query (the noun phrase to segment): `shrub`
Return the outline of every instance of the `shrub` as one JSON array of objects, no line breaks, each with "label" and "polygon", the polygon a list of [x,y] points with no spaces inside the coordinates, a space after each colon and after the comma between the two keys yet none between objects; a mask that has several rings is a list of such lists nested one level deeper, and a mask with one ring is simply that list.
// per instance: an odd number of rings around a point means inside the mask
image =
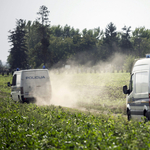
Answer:
[{"label": "shrub", "polygon": [[130,72],[131,73],[133,65],[136,59],[136,57],[134,56],[130,55],[128,56],[127,56],[123,67],[124,69],[125,70],[127,71],[125,72]]}]

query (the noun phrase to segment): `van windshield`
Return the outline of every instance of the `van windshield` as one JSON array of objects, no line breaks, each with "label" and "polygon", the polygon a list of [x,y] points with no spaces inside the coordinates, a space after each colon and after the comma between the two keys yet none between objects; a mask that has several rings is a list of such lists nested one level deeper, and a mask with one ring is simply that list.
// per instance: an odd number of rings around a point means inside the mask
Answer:
[{"label": "van windshield", "polygon": [[12,82],[12,86],[15,86],[16,84],[17,76],[16,73],[13,77]]},{"label": "van windshield", "polygon": [[136,73],[135,79],[136,85],[135,89],[136,93],[148,93],[148,72],[140,72]]}]

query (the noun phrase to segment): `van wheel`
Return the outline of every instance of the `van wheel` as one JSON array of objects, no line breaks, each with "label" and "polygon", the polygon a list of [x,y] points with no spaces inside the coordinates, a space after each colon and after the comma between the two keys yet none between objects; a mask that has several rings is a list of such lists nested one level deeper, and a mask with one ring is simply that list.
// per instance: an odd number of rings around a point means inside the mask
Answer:
[{"label": "van wheel", "polygon": [[127,109],[127,118],[129,122],[131,119],[131,113],[129,109]]}]

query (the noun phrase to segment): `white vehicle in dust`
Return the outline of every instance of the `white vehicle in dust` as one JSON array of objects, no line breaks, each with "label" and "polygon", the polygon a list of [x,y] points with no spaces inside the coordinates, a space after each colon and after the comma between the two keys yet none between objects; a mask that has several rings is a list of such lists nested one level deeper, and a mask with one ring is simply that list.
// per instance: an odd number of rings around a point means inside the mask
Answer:
[{"label": "white vehicle in dust", "polygon": [[146,58],[140,59],[136,61],[132,69],[129,86],[129,89],[127,89],[127,85],[123,86],[123,90],[124,94],[127,94],[126,104],[127,110],[127,117],[129,121],[132,118],[140,118],[143,116],[144,116],[146,120],[150,120],[150,54],[148,54],[147,53]]},{"label": "white vehicle in dust", "polygon": [[35,101],[39,98],[44,101],[45,101],[49,102],[51,97],[51,87],[49,73],[47,69],[31,69],[27,70],[15,71],[13,75],[12,83],[11,85],[9,81],[8,84],[7,82],[8,86],[11,86],[11,96],[14,101],[27,102]]}]

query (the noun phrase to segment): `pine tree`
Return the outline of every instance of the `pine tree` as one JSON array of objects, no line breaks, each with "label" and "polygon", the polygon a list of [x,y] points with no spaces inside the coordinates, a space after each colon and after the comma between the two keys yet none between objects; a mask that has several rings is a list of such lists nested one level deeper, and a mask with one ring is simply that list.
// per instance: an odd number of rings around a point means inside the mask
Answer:
[{"label": "pine tree", "polygon": [[26,31],[25,30],[25,20],[24,22],[21,18],[20,20],[17,20],[16,25],[16,29],[15,27],[14,31],[10,31],[8,32],[12,35],[8,36],[8,38],[10,43],[12,43],[11,46],[12,46],[10,50],[10,53],[8,57],[8,63],[10,64],[10,68],[12,69],[19,68],[17,67],[22,68],[27,68],[27,48],[25,38]]},{"label": "pine tree", "polygon": [[41,20],[41,24],[39,24],[39,26],[38,30],[39,34],[41,37],[41,42],[42,46],[41,44],[42,54],[42,58],[44,65],[46,64],[47,60],[48,48],[50,44],[49,41],[50,37],[49,22],[50,22],[48,18],[49,12],[47,7],[43,5],[42,7],[41,5],[39,12],[37,14],[41,16],[37,19],[40,20]]},{"label": "pine tree", "polygon": [[107,26],[105,30],[105,36],[103,40],[103,42],[104,40],[103,45],[107,52],[106,51],[107,55],[111,55],[117,50],[115,49],[118,44],[118,39],[116,29],[116,27],[111,21]]},{"label": "pine tree", "polygon": [[125,26],[122,28],[123,32],[121,35],[120,47],[122,48],[123,52],[127,52],[130,53],[132,48],[132,45],[130,39],[130,35],[131,29],[130,31],[131,27],[132,26],[128,27]]}]

